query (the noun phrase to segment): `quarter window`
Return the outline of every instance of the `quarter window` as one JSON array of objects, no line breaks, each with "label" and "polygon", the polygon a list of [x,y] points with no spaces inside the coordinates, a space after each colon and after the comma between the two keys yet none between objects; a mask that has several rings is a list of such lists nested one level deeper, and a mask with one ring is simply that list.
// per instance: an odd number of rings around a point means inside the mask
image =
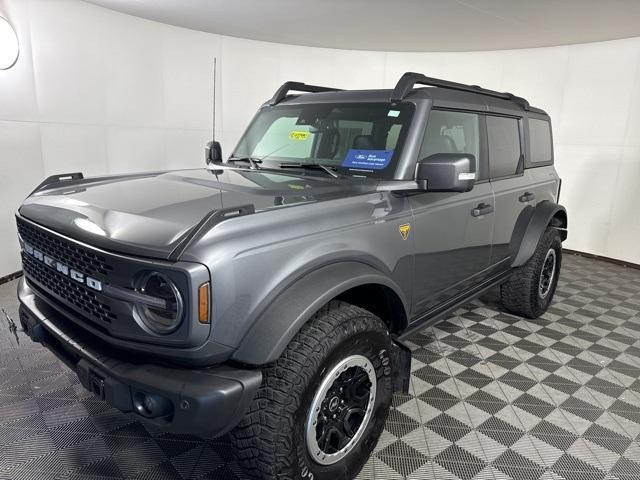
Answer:
[{"label": "quarter window", "polygon": [[423,159],[429,156],[440,153],[457,153],[474,155],[476,162],[476,172],[480,172],[479,163],[479,126],[478,115],[469,113],[443,111],[439,110],[432,110],[429,117],[423,142],[420,151],[419,159]]},{"label": "quarter window", "polygon": [[487,129],[489,148],[489,158],[491,177],[494,178],[514,175],[517,173],[522,154],[521,149],[519,129],[519,123],[517,119],[505,117],[487,116]]},{"label": "quarter window", "polygon": [[530,160],[532,164],[539,163],[547,163],[552,161],[552,152],[551,129],[549,121],[529,118],[529,126],[530,148],[531,159]]}]

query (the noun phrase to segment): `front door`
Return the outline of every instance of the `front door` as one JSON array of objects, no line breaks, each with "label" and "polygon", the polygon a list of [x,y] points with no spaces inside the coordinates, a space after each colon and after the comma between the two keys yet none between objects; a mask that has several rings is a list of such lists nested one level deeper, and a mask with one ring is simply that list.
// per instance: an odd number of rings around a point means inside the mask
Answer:
[{"label": "front door", "polygon": [[489,265],[493,228],[494,214],[492,210],[494,202],[491,186],[487,181],[475,186],[471,192],[463,193],[426,193],[410,198],[414,214],[415,269],[414,290],[414,313],[418,315],[422,314],[480,281]]},{"label": "front door", "polygon": [[414,218],[415,265],[413,299],[413,315],[417,317],[482,280],[487,273],[490,261],[494,218],[494,198],[491,184],[487,181],[488,167],[485,148],[481,148],[481,131],[478,114],[441,110],[431,110],[419,159],[438,153],[463,153],[475,155],[476,161],[476,171],[477,183],[469,193],[442,193],[426,192],[410,197]]}]

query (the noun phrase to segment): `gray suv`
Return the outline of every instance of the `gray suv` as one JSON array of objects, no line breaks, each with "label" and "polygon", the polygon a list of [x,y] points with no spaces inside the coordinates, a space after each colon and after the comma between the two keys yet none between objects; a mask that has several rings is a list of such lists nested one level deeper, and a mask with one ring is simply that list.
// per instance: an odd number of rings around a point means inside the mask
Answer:
[{"label": "gray suv", "polygon": [[261,479],[350,479],[357,475],[373,449],[385,423],[394,392],[408,391],[411,353],[402,341],[497,284],[506,310],[533,319],[546,311],[556,288],[567,229],[567,211],[558,204],[560,181],[553,166],[551,125],[547,113],[512,95],[406,72],[392,90],[343,91],[287,81],[259,110],[229,158],[224,159],[217,141],[206,146],[206,168],[87,178],[78,173],[49,177],[31,193],[16,213],[24,272],[18,288],[21,325],[32,339],[45,345],[76,372],[83,385],[109,404],[168,431],[230,436],[248,472]]}]

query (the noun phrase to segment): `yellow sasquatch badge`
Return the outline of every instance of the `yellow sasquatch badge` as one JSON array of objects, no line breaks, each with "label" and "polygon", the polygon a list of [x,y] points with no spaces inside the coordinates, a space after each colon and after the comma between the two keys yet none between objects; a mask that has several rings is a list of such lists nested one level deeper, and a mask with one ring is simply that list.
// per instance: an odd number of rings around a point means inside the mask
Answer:
[{"label": "yellow sasquatch badge", "polygon": [[403,240],[407,240],[408,237],[411,229],[411,225],[409,224],[404,224],[399,226],[399,231],[403,239]]}]

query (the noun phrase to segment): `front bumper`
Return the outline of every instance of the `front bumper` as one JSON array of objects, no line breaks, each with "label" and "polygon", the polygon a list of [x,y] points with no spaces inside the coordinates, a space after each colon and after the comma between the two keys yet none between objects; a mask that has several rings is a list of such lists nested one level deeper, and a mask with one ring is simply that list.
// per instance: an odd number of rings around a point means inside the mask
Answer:
[{"label": "front bumper", "polygon": [[144,360],[137,363],[104,354],[105,347],[89,334],[80,330],[35,294],[23,277],[18,284],[18,296],[20,303],[20,321],[24,330],[32,340],[43,344],[77,374],[83,386],[122,412],[134,412],[141,419],[168,431],[179,433],[222,435],[235,426],[242,418],[260,385],[262,378],[260,370],[239,369],[223,365],[205,369],[187,369],[144,363]]}]

